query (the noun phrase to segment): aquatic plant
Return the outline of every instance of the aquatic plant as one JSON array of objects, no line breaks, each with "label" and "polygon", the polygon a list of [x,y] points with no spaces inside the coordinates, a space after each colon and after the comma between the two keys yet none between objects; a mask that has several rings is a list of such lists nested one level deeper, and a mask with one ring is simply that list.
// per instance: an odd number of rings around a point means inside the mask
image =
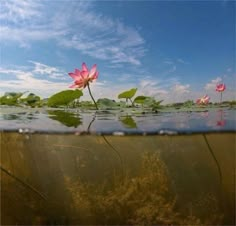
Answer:
[{"label": "aquatic plant", "polygon": [[107,109],[111,109],[119,106],[119,104],[114,100],[112,100],[108,98],[101,98],[97,100],[97,103],[100,108]]},{"label": "aquatic plant", "polygon": [[25,103],[25,104],[30,106],[33,107],[40,106],[41,104],[40,97],[33,93],[30,93],[26,98],[22,98],[21,101],[21,102]]},{"label": "aquatic plant", "polygon": [[220,92],[220,103],[222,103],[222,94],[226,89],[226,85],[222,83],[223,84],[217,84],[216,87],[216,91],[219,92]]},{"label": "aquatic plant", "polygon": [[161,108],[160,104],[164,101],[163,100],[157,101],[153,98],[147,98],[145,101],[146,104],[149,105],[149,103],[153,111],[157,111],[156,110]]},{"label": "aquatic plant", "polygon": [[185,107],[189,108],[193,107],[194,103],[194,101],[190,100],[188,100],[184,102],[183,105]]},{"label": "aquatic plant", "polygon": [[89,83],[92,82],[98,78],[98,73],[96,64],[94,64],[90,71],[89,69],[88,69],[86,64],[84,63],[82,63],[82,70],[80,71],[79,69],[75,69],[75,71],[73,72],[68,73],[74,80],[74,84],[68,87],[71,88],[79,88],[83,89],[87,87],[90,95],[94,103],[97,110],[98,110],[98,108],[93,96],[91,92]]},{"label": "aquatic plant", "polygon": [[48,100],[47,105],[50,107],[56,107],[64,105],[67,105],[73,101],[79,98],[84,95],[83,94],[82,91],[77,89],[78,90],[65,90],[57,93],[51,96]]},{"label": "aquatic plant", "polygon": [[207,95],[206,95],[202,97],[197,99],[196,102],[196,103],[201,105],[202,104],[208,104],[210,99],[211,98]]},{"label": "aquatic plant", "polygon": [[134,100],[134,102],[140,104],[144,104],[145,100],[150,97],[144,96],[137,96]]},{"label": "aquatic plant", "polygon": [[133,102],[131,98],[136,94],[137,88],[133,88],[127,91],[125,91],[119,94],[118,97],[120,99],[126,99],[126,103],[129,99],[133,107]]},{"label": "aquatic plant", "polygon": [[188,215],[188,213],[183,214],[182,212],[178,211],[178,207],[176,204],[176,196],[171,187],[171,182],[168,173],[168,169],[157,153],[145,153],[142,157],[141,162],[142,168],[139,175],[135,176],[127,175],[122,179],[117,175],[112,182],[108,180],[101,185],[86,182],[79,178],[74,179],[67,177],[65,179],[66,186],[71,195],[71,206],[69,207],[72,211],[71,215],[76,216],[71,223],[91,225],[97,224],[102,225],[187,225],[198,225],[202,223],[197,215]]},{"label": "aquatic plant", "polygon": [[20,99],[25,92],[21,93],[23,92],[7,92],[1,97],[0,98],[0,103],[1,105],[5,105],[14,106],[19,105]]}]

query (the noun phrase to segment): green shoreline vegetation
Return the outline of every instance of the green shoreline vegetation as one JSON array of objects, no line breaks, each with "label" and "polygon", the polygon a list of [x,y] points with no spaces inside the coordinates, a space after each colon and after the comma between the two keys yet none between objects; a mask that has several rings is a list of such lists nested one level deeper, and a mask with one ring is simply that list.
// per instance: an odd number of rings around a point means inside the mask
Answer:
[{"label": "green shoreline vegetation", "polygon": [[[192,100],[188,100],[184,102],[175,103],[167,104],[162,104],[162,100],[156,100],[152,97],[144,96],[137,96],[133,101],[132,99],[136,93],[137,89],[133,89],[123,92],[118,95],[118,99],[123,99],[118,101],[107,98],[99,98],[96,102],[100,110],[112,110],[132,108],[134,110],[141,110],[141,112],[151,112],[186,111],[205,111],[214,108],[223,107],[232,109],[236,109],[236,100],[226,101],[219,103],[214,103],[210,102],[207,104],[197,104]],[[72,108],[86,109],[90,110],[95,109],[95,104],[91,101],[81,101],[80,98],[83,94],[81,90],[75,89],[77,90],[66,90],[55,94],[48,98],[43,99],[35,94],[30,92],[26,97],[25,94],[27,92],[7,92],[2,96],[0,98],[0,105],[11,106],[23,107],[40,108],[44,107],[63,108]]]}]

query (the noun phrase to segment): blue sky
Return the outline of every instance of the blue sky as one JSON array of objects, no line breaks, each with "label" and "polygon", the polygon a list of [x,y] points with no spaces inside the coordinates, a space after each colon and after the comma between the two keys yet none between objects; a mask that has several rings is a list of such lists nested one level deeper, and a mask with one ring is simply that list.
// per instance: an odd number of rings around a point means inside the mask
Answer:
[{"label": "blue sky", "polygon": [[[0,45],[1,49],[0,70],[0,94],[9,91],[28,91],[33,92],[43,97],[47,97],[56,92],[67,89],[73,82],[67,74],[76,68],[80,68],[83,61],[90,67],[96,63],[99,71],[99,78],[92,86],[92,90],[96,99],[106,97],[116,99],[118,94],[123,91],[131,88],[138,87],[138,95],[147,95],[152,96],[159,100],[164,99],[166,103],[195,99],[204,95],[208,94],[213,102],[219,100],[219,93],[214,92],[217,83],[225,82],[227,88],[223,96],[224,100],[235,99],[236,76],[235,67],[235,1],[106,1],[34,0],[0,0]],[[83,100],[88,99],[88,93],[85,89]]]}]

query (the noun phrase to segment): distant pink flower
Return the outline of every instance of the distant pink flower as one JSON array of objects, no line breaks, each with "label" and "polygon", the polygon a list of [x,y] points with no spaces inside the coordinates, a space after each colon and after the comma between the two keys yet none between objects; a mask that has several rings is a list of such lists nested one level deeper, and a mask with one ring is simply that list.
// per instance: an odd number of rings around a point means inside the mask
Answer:
[{"label": "distant pink flower", "polygon": [[70,88],[86,88],[84,87],[89,86],[89,83],[92,82],[97,79],[98,75],[98,73],[96,65],[97,64],[93,65],[93,66],[90,71],[88,69],[85,63],[83,63],[82,66],[82,70],[77,69],[76,68],[74,72],[67,73],[74,79],[74,84],[69,87]]},{"label": "distant pink flower", "polygon": [[226,85],[224,84],[220,84],[216,85],[216,91],[218,92],[222,92],[226,89]]},{"label": "distant pink flower", "polygon": [[220,104],[222,101],[222,94],[226,88],[226,85],[222,83],[223,84],[217,84],[216,87],[216,91],[219,92],[220,92]]},{"label": "distant pink flower", "polygon": [[202,97],[197,99],[196,102],[198,104],[208,104],[210,99],[211,98],[207,95],[206,95]]}]

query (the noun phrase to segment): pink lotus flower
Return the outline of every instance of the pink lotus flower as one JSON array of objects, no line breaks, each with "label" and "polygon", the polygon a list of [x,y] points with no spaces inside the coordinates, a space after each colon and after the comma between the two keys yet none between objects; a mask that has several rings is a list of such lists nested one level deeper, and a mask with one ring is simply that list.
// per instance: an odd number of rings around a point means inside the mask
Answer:
[{"label": "pink lotus flower", "polygon": [[90,82],[93,82],[93,80],[96,80],[98,76],[98,72],[96,67],[96,63],[95,66],[94,64],[90,71],[88,69],[85,63],[83,63],[82,66],[82,70],[80,71],[79,69],[75,69],[75,71],[73,72],[68,73],[74,80],[74,84],[69,87],[70,88],[84,88],[89,85]]},{"label": "pink lotus flower", "polygon": [[208,104],[210,99],[211,98],[207,95],[206,95],[202,97],[197,99],[196,102],[198,104]]},{"label": "pink lotus flower", "polygon": [[98,110],[97,104],[96,103],[91,92],[90,88],[89,83],[92,82],[98,78],[98,73],[97,68],[95,63],[89,72],[86,64],[84,63],[82,63],[82,70],[80,71],[79,69],[75,69],[75,71],[73,72],[68,73],[74,80],[74,84],[68,87],[71,88],[84,88],[88,87],[89,93],[94,103],[97,110]]},{"label": "pink lotus flower", "polygon": [[226,85],[224,84],[220,84],[216,85],[216,91],[221,92],[222,92],[226,89]]},{"label": "pink lotus flower", "polygon": [[222,101],[222,92],[226,89],[226,85],[224,84],[217,84],[216,86],[216,90],[218,93],[219,91],[221,95],[220,96],[220,104]]}]

